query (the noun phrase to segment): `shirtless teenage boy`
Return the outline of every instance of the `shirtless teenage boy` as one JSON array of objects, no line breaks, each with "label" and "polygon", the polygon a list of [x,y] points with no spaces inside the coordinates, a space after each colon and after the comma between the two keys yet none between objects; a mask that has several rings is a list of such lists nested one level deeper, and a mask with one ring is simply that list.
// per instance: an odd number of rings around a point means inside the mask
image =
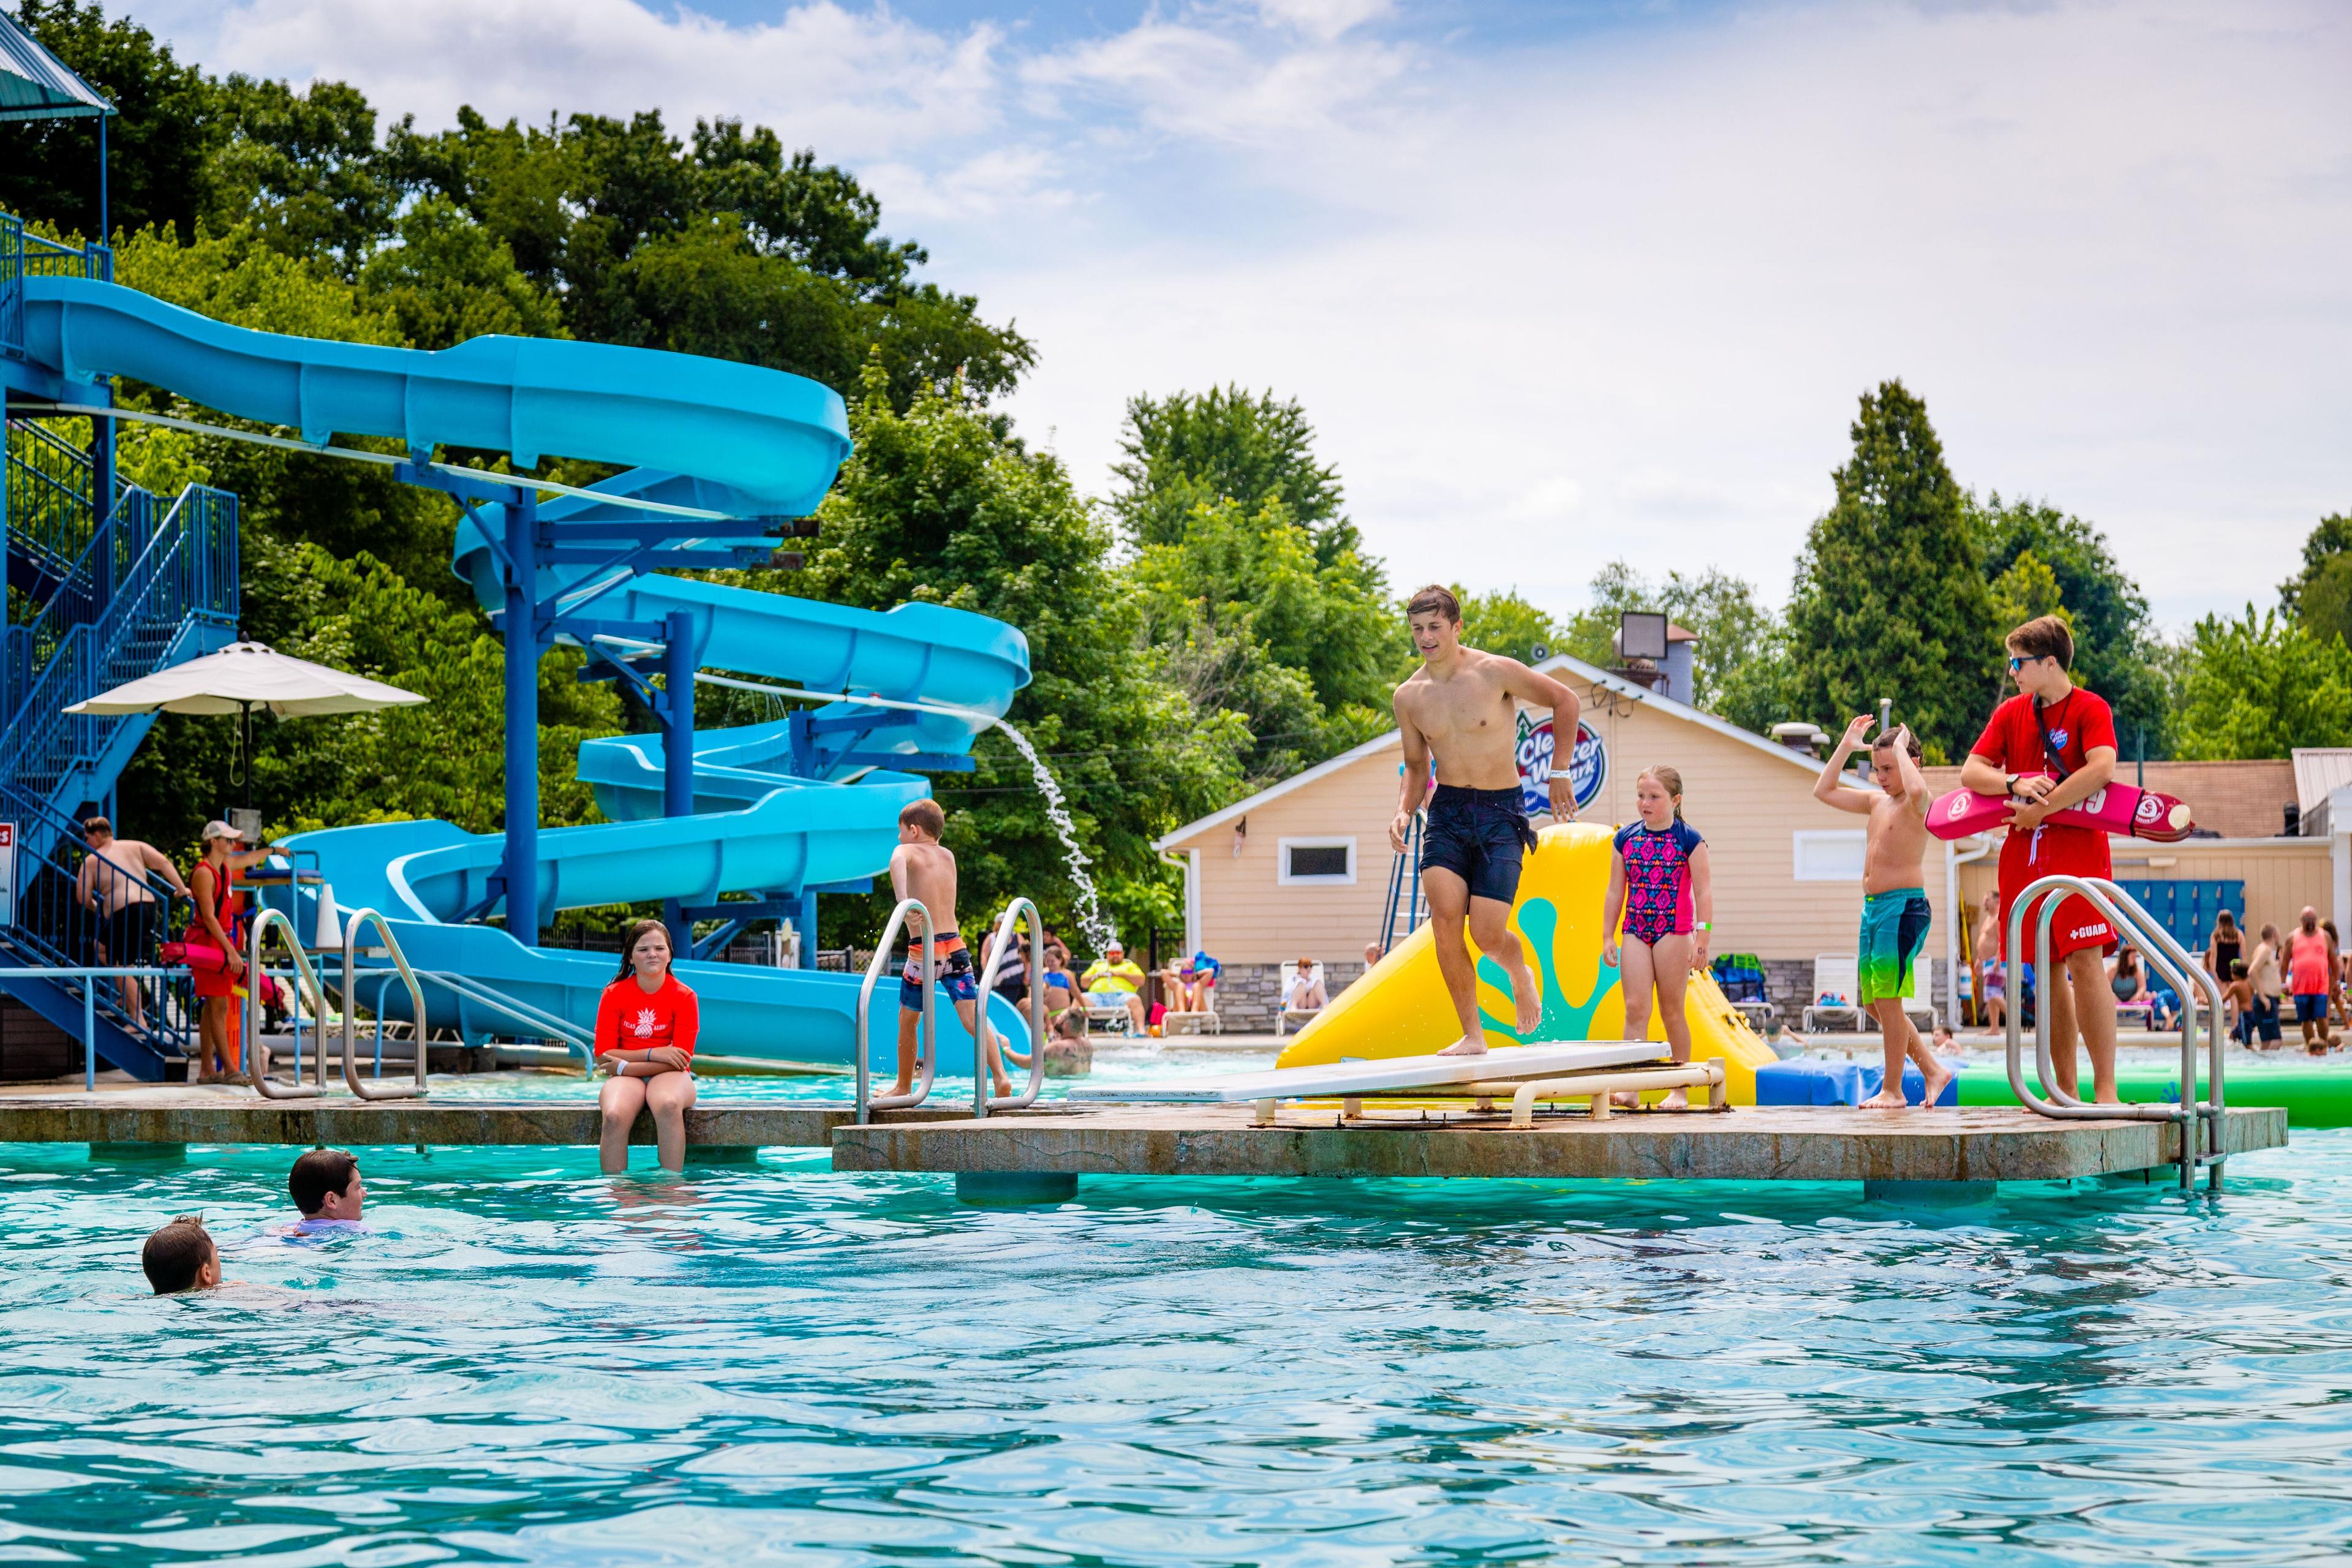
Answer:
[{"label": "shirtless teenage boy", "polygon": [[[1475,976],[1464,932],[1510,977],[1517,1032],[1524,1037],[1541,1021],[1540,995],[1519,940],[1507,927],[1525,851],[1535,845],[1519,790],[1516,700],[1552,710],[1555,733],[1574,735],[1581,704],[1572,689],[1514,659],[1460,646],[1460,605],[1449,589],[1433,584],[1416,593],[1407,605],[1408,625],[1423,666],[1397,689],[1393,703],[1405,753],[1400,805],[1388,834],[1394,850],[1403,853],[1412,816],[1427,792],[1432,754],[1436,758],[1437,788],[1430,803],[1421,865],[1439,964],[1464,1032],[1442,1055],[1477,1055],[1488,1050],[1475,997]],[[1576,807],[1567,769],[1561,765],[1550,776],[1549,803],[1556,821],[1571,821]]]},{"label": "shirtless teenage boy", "polygon": [[923,1005],[919,942],[929,938],[936,981],[946,992],[975,1043],[976,1063],[983,1060],[996,1096],[1010,1095],[1011,1086],[987,1024],[971,956],[956,926],[957,867],[954,856],[940,841],[944,829],[944,812],[934,799],[911,801],[899,814],[900,840],[890,859],[889,875],[896,898],[918,900],[939,927],[928,934],[919,929],[919,917],[910,915],[909,952],[901,978],[898,1077],[890,1095],[912,1092],[919,1016]]},{"label": "shirtless teenage boy", "polygon": [[1872,771],[1884,794],[1848,787],[1842,783],[1844,765],[1875,720],[1867,714],[1853,717],[1816,782],[1814,797],[1833,807],[1866,816],[1864,892],[1858,954],[1858,1004],[1876,1016],[1882,1033],[1885,1064],[1882,1089],[1860,1108],[1898,1110],[1906,1106],[1902,1081],[1906,1056],[1917,1064],[1924,1078],[1924,1106],[1932,1108],[1954,1074],[1927,1048],[1908,1018],[1901,1000],[1926,940],[1932,915],[1919,870],[1927,838],[1926,817],[1931,795],[1918,771],[1921,745],[1906,725],[1880,736],[1871,748]]}]

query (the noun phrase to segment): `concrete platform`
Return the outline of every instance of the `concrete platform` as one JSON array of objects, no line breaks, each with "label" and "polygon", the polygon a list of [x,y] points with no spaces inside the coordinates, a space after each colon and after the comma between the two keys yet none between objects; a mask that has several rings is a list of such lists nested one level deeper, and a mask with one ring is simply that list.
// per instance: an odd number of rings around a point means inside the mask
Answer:
[{"label": "concrete platform", "polygon": [[[367,1103],[341,1095],[300,1101],[268,1101],[240,1089],[149,1088],[129,1091],[0,1097],[0,1142],[83,1142],[121,1146],[206,1144],[501,1146],[595,1145],[601,1121],[594,1100],[450,1099]],[[712,1100],[687,1112],[688,1149],[825,1148],[836,1128],[852,1124],[855,1110],[849,1102],[763,1103]],[[969,1104],[950,1103],[876,1114],[880,1121],[970,1120]],[[631,1142],[650,1145],[655,1140],[650,1115],[640,1114]]]},{"label": "concrete platform", "polygon": [[[1331,1110],[1285,1110],[1286,1125],[1254,1127],[1247,1106],[1130,1106],[981,1122],[963,1119],[859,1128],[844,1124],[832,1137],[835,1171],[1213,1176],[1440,1177],[1963,1183],[2067,1180],[2146,1171],[2178,1160],[2178,1127],[2142,1121],[2059,1121],[2010,1107],[1866,1113],[1848,1108],[1742,1108],[1721,1113],[1623,1112],[1600,1122],[1563,1115],[1513,1130],[1505,1117],[1416,1120],[1395,1112],[1342,1122]],[[2288,1118],[2282,1110],[2251,1109],[2228,1112],[2223,1145],[2230,1153],[2285,1145]]]}]

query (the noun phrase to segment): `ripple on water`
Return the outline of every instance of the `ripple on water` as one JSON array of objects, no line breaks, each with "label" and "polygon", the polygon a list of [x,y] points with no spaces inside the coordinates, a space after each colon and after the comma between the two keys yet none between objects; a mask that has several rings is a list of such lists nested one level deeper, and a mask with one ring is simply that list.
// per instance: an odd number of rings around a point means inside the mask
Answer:
[{"label": "ripple on water", "polygon": [[[1535,1560],[1735,1563],[2327,1562],[2352,1534],[2352,1132],[2298,1133],[2294,1150],[2233,1161],[2224,1198],[2019,1188],[1962,1212],[1909,1214],[1830,1186],[1093,1180],[1076,1203],[1039,1210],[962,1209],[943,1179],[833,1176],[820,1153],[769,1152],[756,1168],[610,1183],[576,1151],[364,1151],[373,1233],[316,1247],[284,1244],[284,1151],[194,1150],[184,1167],[93,1167],[76,1152],[0,1146],[0,1558],[125,1563],[881,1563],[942,1554],[1016,1562],[1368,1563]],[[203,1208],[240,1290],[160,1302],[139,1293],[137,1243],[162,1218]]]}]

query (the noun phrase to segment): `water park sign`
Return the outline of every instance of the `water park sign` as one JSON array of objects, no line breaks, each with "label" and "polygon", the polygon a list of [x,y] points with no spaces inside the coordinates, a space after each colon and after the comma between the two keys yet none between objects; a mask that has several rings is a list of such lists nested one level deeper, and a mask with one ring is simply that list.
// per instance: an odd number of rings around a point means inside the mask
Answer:
[{"label": "water park sign", "polygon": [[[1530,816],[1548,814],[1550,810],[1549,790],[1555,760],[1556,742],[1551,717],[1535,721],[1524,710],[1518,714],[1517,758],[1525,807]],[[1601,737],[1588,725],[1580,721],[1568,767],[1573,799],[1580,810],[1592,803],[1607,780],[1608,754]]]}]

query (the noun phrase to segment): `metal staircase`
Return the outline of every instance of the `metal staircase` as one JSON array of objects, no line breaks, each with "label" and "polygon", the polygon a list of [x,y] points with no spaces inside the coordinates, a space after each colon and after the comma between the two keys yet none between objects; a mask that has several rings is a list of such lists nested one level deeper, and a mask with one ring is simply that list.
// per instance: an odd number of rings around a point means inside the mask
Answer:
[{"label": "metal staircase", "polygon": [[[96,693],[234,641],[239,604],[237,503],[233,494],[194,484],[168,500],[117,478],[109,421],[44,415],[49,401],[106,402],[107,388],[67,388],[25,357],[21,286],[26,275],[111,276],[111,254],[103,246],[65,247],[26,233],[20,220],[0,213],[0,389],[6,393],[5,485],[0,490],[6,553],[6,616],[0,653],[0,819],[16,824],[16,906],[0,923],[0,953],[14,966],[93,963],[100,921],[81,904],[77,884],[84,854],[76,816],[86,803],[109,801],[121,773],[153,722],[152,716],[79,717],[63,710]],[[136,1019],[111,982],[98,982],[96,1048],[100,1058],[143,1079],[160,1079],[186,1053],[194,1025],[185,999],[152,984]],[[83,1023],[80,978],[0,980],[0,988],[76,1037]],[[185,924],[166,887],[149,881],[156,903],[144,913],[168,931]]]}]

